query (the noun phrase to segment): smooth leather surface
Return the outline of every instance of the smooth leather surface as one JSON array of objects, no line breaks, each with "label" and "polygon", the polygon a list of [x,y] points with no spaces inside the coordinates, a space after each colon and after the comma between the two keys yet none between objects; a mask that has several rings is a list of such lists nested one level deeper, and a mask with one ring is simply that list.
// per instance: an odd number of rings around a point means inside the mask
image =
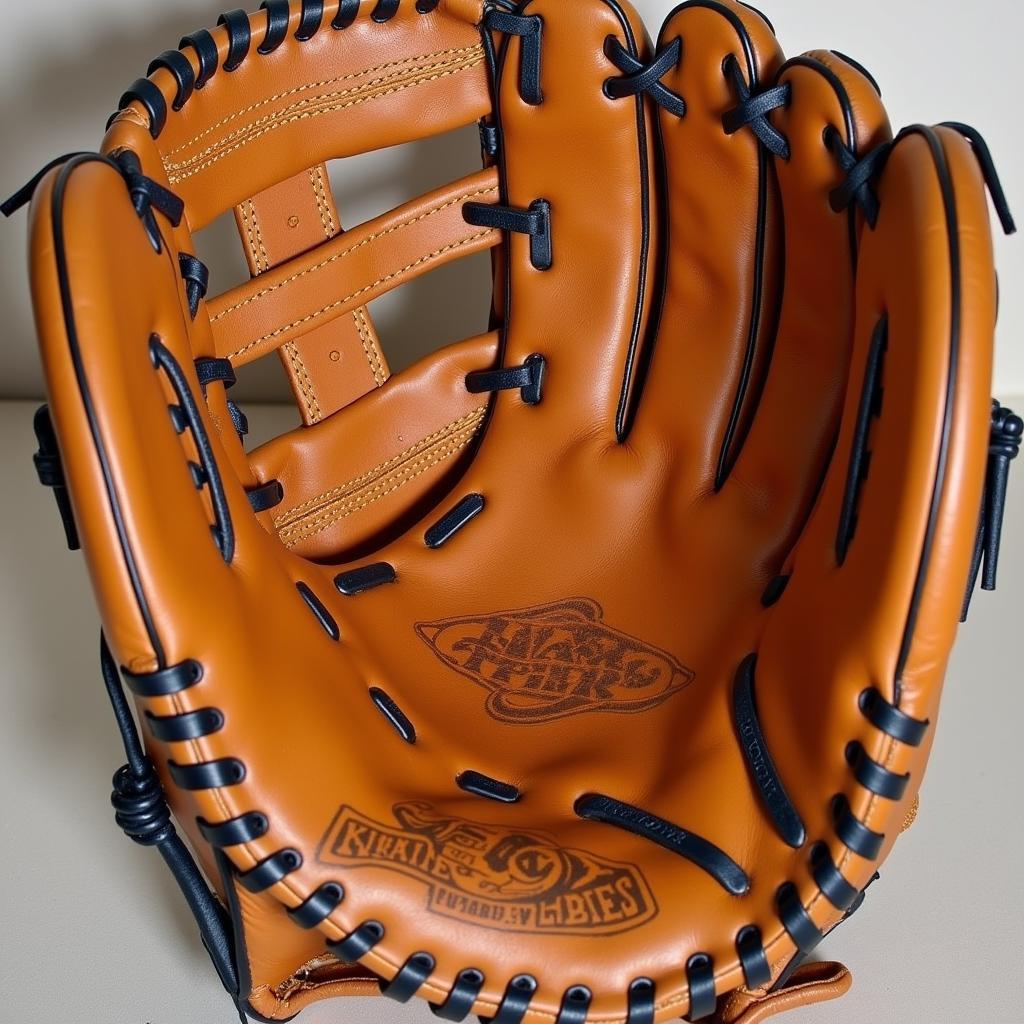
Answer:
[{"label": "smooth leather surface", "polygon": [[[187,368],[195,355],[272,353],[289,332],[251,344],[297,318],[275,298],[248,303],[226,331],[228,301],[213,299],[192,323],[174,257],[213,216],[330,158],[465,124],[490,108],[475,4],[445,1],[429,16],[404,3],[393,22],[376,24],[365,1],[353,27],[319,35],[208,83],[154,143],[137,108],[115,121],[105,146],[136,148],[146,170],[184,196],[187,220],[153,252],[116,170],[95,160],[47,177],[33,204],[33,284],[46,370],[76,515],[106,629],[121,663],[136,672],[197,657],[204,679],[180,695],[140,702],[161,716],[216,705],[227,719],[220,733],[178,745],[150,744],[181,825],[198,847],[194,818],[217,822],[256,809],[270,818],[267,836],[226,852],[240,872],[287,846],[302,852],[303,866],[244,908],[242,929],[259,1012],[274,1019],[365,982],[346,979],[311,957],[370,919],[387,930],[362,967],[388,980],[419,950],[437,959],[420,995],[439,1004],[467,966],[485,975],[474,1012],[493,1017],[513,974],[539,979],[526,1020],[550,1024],[574,984],[594,991],[588,1021],[623,1022],[632,979],[654,978],[659,1022],[689,1011],[685,964],[697,951],[711,955],[720,997],[743,986],[734,938],[748,924],[758,925],[776,978],[796,952],[774,906],[779,885],[792,881],[818,929],[839,922],[810,873],[809,846],[823,840],[849,884],[864,888],[899,832],[921,784],[967,575],[986,463],[995,288],[985,187],[969,144],[948,128],[901,138],[877,186],[882,214],[874,231],[828,204],[843,175],[822,134],[834,124],[861,156],[891,133],[875,92],[854,67],[822,51],[780,71],[793,100],[771,120],[791,140],[792,159],[762,159],[749,131],[725,136],[720,118],[737,103],[723,76],[723,58],[750,46],[746,75],[774,85],[783,57],[764,21],[735,0],[688,4],[670,16],[661,39],[684,38],[684,61],[663,83],[688,99],[688,117],[678,124],[649,101],[606,97],[608,35],[651,56],[634,14],[602,0],[531,0],[524,12],[543,19],[541,106],[518,95],[519,39],[505,40],[497,93],[504,143],[499,164],[473,180],[520,209],[541,197],[551,202],[554,267],[537,272],[525,237],[513,236],[498,266],[502,331],[447,351],[327,419],[247,458],[230,429],[222,387],[210,387],[207,424],[226,487],[238,547],[229,566],[211,541],[209,494],[196,491],[186,465],[198,453],[170,427],[168,389],[148,358],[155,332]],[[540,351],[549,363],[542,404],[529,408],[515,391],[493,397],[459,464],[313,533],[279,537],[280,518],[384,466],[479,407],[460,387],[466,371],[493,364],[496,346],[509,367]],[[627,801],[718,845],[750,875],[750,892],[732,896],[700,867],[637,835],[576,817],[573,804],[588,792]],[[729,709],[738,664],[757,651],[756,699],[766,744],[808,833],[798,851],[775,835],[742,754]],[[834,546],[869,345],[883,313],[890,318],[883,401],[849,558],[839,567]],[[346,75],[374,99],[260,134],[248,119],[233,150],[220,122],[256,99]],[[884,737],[858,711],[858,697],[868,686],[933,728],[916,750]],[[228,757],[246,763],[244,783],[187,793],[171,786],[166,767]],[[911,782],[902,801],[876,798],[855,783],[844,756],[850,742]],[[284,914],[329,880],[343,882],[347,896],[318,933],[300,933]],[[861,858],[838,842],[830,808],[838,794],[884,842],[879,859]],[[439,551],[425,546],[424,532],[466,494],[484,494],[486,510]],[[373,561],[394,565],[398,583],[343,598],[333,577]],[[462,792],[454,780],[469,769],[518,787],[523,799],[505,806]],[[285,480],[286,507],[254,517],[242,489],[273,476]],[[381,686],[416,726],[417,743],[404,743],[367,694]],[[426,228],[407,244],[418,259],[458,233],[457,204],[443,229]],[[846,977],[827,973],[770,1006],[841,993]],[[330,639],[295,589],[307,584],[339,623],[341,642]],[[289,262],[302,269],[375,230],[358,227]],[[371,82],[390,62],[420,84],[392,92]],[[781,602],[765,610],[761,593],[778,573],[793,575]],[[659,126],[669,188],[667,218],[659,205]],[[281,266],[242,288],[250,297],[289,273]],[[323,305],[339,300],[346,278],[323,276]],[[764,1020],[768,1010],[736,1004],[744,1024]],[[404,251],[394,234],[375,259]],[[663,252],[665,313],[658,319]]]}]

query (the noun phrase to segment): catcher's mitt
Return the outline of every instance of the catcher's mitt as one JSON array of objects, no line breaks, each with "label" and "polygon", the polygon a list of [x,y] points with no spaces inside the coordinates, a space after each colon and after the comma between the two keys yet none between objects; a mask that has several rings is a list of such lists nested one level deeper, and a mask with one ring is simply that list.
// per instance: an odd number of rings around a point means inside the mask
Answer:
[{"label": "catcher's mitt", "polygon": [[[301,0],[269,0],[256,15],[235,11],[161,55],[126,94],[99,153],[68,157],[36,182],[32,215],[33,287],[53,414],[40,413],[40,464],[88,558],[110,644],[102,663],[131,761],[115,778],[117,819],[137,842],[159,846],[190,899],[221,977],[243,1011],[277,1021],[326,996],[375,991],[429,1000],[444,1020],[475,1013],[504,1024],[718,1019],[752,1021],[848,987],[845,969],[800,962],[857,904],[912,810],[931,743],[943,672],[970,579],[993,585],[1007,469],[1023,424],[988,400],[996,297],[986,183],[1007,231],[1013,226],[984,142],[964,125],[907,128],[894,141],[874,82],[854,61],[825,50],[785,61],[768,22],[738,0],[690,0],[671,13],[654,48],[630,9],[616,0]],[[429,269],[487,247],[496,250],[495,331],[444,350],[391,380],[366,303]],[[485,169],[344,233],[323,162],[480,122]],[[226,397],[237,367],[277,351],[290,372],[306,426],[247,455],[244,414]],[[213,298],[192,235],[233,207],[254,279]],[[120,690],[117,666],[141,713],[147,761]],[[169,819],[168,804],[217,894],[213,895]]]}]

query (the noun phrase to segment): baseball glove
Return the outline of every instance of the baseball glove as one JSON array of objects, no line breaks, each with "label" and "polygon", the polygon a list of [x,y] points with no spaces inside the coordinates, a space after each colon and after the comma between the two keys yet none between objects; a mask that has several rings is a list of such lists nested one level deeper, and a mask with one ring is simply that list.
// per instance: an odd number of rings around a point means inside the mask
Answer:
[{"label": "baseball glove", "polygon": [[[446,1021],[477,1014],[501,1024],[715,1020],[748,1023],[848,988],[844,967],[803,962],[825,933],[854,911],[916,804],[955,628],[979,573],[993,587],[1007,472],[1023,423],[989,400],[996,297],[987,191],[1007,231],[1013,225],[984,141],[964,124],[909,128],[893,138],[875,82],[851,59],[823,50],[785,61],[769,22],[738,0],[688,0],[670,14],[655,46],[622,0],[268,0],[255,15],[234,11],[160,56],[126,93],[99,152],[62,158],[6,207],[32,194],[32,283],[51,406],[38,416],[40,476],[57,491],[71,543],[82,540],[105,626],[103,671],[129,754],[113,795],[118,821],[137,843],[159,847],[190,901],[219,974],[243,1013],[278,1021],[325,997],[374,992],[427,999]],[[391,377],[367,303],[436,266],[489,248],[495,254],[494,328]],[[344,232],[324,163],[480,123],[483,169]],[[238,368],[276,352],[285,362],[305,424],[249,453],[244,412],[227,397]],[[233,209],[253,278],[216,297],[193,240],[215,217]],[[136,696],[142,747],[121,684]]]}]

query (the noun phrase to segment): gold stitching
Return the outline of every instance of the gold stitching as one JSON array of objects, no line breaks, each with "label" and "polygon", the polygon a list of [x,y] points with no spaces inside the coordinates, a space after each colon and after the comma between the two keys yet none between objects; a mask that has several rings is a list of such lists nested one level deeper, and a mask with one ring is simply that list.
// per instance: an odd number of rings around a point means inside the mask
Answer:
[{"label": "gold stitching", "polygon": [[234,312],[310,274],[318,271],[338,261],[381,238],[397,233],[451,207],[479,196],[496,193],[497,186],[464,193],[448,201],[431,208],[407,220],[370,235],[359,242],[329,257],[314,265],[296,273],[274,285],[268,287],[220,311],[210,319],[214,323]]},{"label": "gold stitching", "polygon": [[164,157],[171,157],[195,144],[205,137],[236,118],[293,95],[306,91],[357,79],[366,75],[388,70],[406,64],[466,53],[480,49],[480,43],[472,46],[443,50],[416,56],[412,56],[363,69],[346,75],[305,84],[283,92],[272,95],[248,106],[231,112],[219,121],[209,126],[192,138],[167,152]]},{"label": "gold stitching", "polygon": [[311,322],[358,297],[411,271],[420,266],[433,261],[450,252],[470,246],[474,242],[491,234],[491,230],[485,230],[445,246],[396,271],[382,277],[370,284],[316,311],[260,337],[228,355],[228,358],[233,360],[299,326]]},{"label": "gold stitching", "polygon": [[325,188],[322,168],[318,167],[309,171],[310,180],[314,193],[323,228],[328,239],[333,238],[337,232],[335,227],[333,215],[331,211]]},{"label": "gold stitching", "polygon": [[[263,118],[265,125],[257,130],[248,129],[241,140],[204,160],[204,155],[216,152],[223,143],[210,146],[201,153],[177,164],[171,163],[164,158],[164,165],[170,185],[175,185],[207,169],[233,153],[255,141],[264,135],[294,122],[340,111],[372,100],[384,98],[412,87],[439,80],[470,69],[483,63],[483,56],[430,75],[422,75],[380,91],[364,89],[364,93],[342,103],[333,103],[310,110],[303,110],[282,118],[283,111]],[[232,137],[244,133],[239,129]],[[309,101],[301,101],[307,106]]]},{"label": "gold stitching", "polygon": [[387,380],[381,361],[380,352],[374,338],[371,334],[363,306],[352,312],[353,318],[356,329],[361,341],[363,350],[377,386],[382,386]]},{"label": "gold stitching", "polygon": [[[353,494],[349,499],[323,511],[307,521],[299,520],[293,526],[280,530],[280,536],[286,547],[292,548],[306,539],[325,530],[337,522],[354,514],[394,493],[432,468],[456,454],[471,443],[479,428],[479,423],[474,423],[471,427],[447,437],[417,458],[377,481],[367,491],[366,495]],[[484,417],[481,410],[480,421]]]}]

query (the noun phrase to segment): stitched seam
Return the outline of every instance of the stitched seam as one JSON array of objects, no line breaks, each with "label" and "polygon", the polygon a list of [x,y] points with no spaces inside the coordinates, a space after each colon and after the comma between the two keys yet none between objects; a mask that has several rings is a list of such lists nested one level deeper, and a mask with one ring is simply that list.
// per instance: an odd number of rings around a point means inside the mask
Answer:
[{"label": "stitched seam", "polygon": [[322,169],[318,167],[309,171],[310,181],[313,189],[325,234],[328,239],[333,238],[336,233],[333,215],[326,194]]},{"label": "stitched seam", "polygon": [[209,126],[189,140],[168,151],[164,157],[171,157],[194,145],[226,124],[237,118],[280,100],[303,92],[357,79],[369,74],[374,74],[419,61],[427,61],[464,54],[480,49],[479,43],[466,47],[442,50],[389,62],[337,77],[304,84],[286,91],[272,95],[248,106],[234,111],[217,122]]},{"label": "stitched seam", "polygon": [[372,234],[359,242],[329,257],[314,265],[296,273],[276,284],[263,289],[244,299],[216,313],[210,320],[214,323],[244,307],[310,274],[323,269],[382,238],[395,234],[452,207],[477,197],[497,193],[497,187],[493,187],[467,192],[427,210],[407,220]]},{"label": "stitched seam", "polygon": [[486,406],[482,406],[455,420],[424,438],[397,455],[379,464],[365,473],[287,510],[274,518],[275,528],[284,529],[292,525],[312,510],[336,498],[349,494],[388,472],[450,436],[478,423],[486,413]]},{"label": "stitched seam", "polygon": [[288,342],[283,348],[294,372],[295,379],[308,413],[311,424],[318,422],[324,417],[315,392],[315,388],[309,374],[306,366],[294,342]]},{"label": "stitched seam", "polygon": [[339,521],[391,495],[435,466],[455,455],[469,445],[477,434],[477,426],[450,438],[442,444],[406,466],[400,472],[381,480],[364,496],[355,497],[302,524],[302,529],[295,528],[282,532],[281,537],[286,547],[292,548],[302,541],[325,530]]},{"label": "stitched seam", "polygon": [[258,246],[264,272],[269,271],[271,266],[269,256],[263,238],[259,219],[254,202],[250,198],[249,203],[250,210],[256,241]]},{"label": "stitched seam", "polygon": [[264,344],[296,328],[313,321],[384,284],[402,276],[423,265],[434,261],[448,253],[471,245],[476,241],[491,235],[491,230],[485,230],[443,247],[396,271],[391,273],[320,309],[258,338],[239,349],[229,354],[228,359],[235,359]]},{"label": "stitched seam", "polygon": [[258,224],[254,205],[251,199],[239,205],[254,268],[254,274],[258,275],[270,267],[266,265],[267,255],[260,236],[258,247],[256,235],[258,231]]},{"label": "stitched seam", "polygon": [[372,337],[363,306],[353,312],[353,319],[365,354],[376,384],[379,388],[385,383],[386,379],[381,362],[379,350]]},{"label": "stitched seam", "polygon": [[[254,142],[266,134],[298,121],[344,110],[369,101],[383,98],[416,86],[439,80],[471,69],[483,63],[483,56],[475,59],[437,72],[431,75],[420,75],[407,81],[401,81],[386,89],[364,90],[363,94],[342,102],[334,102],[308,110],[302,110],[281,118],[281,112],[263,119],[266,123],[260,128],[252,127],[244,132],[240,130],[233,135],[245,134],[243,138],[226,148],[220,149],[227,141],[211,146],[203,153],[176,164],[163,160],[170,185],[177,184],[204,171],[238,150]],[[211,154],[207,159],[202,159],[206,153]],[[307,106],[310,101],[302,101]]]}]

